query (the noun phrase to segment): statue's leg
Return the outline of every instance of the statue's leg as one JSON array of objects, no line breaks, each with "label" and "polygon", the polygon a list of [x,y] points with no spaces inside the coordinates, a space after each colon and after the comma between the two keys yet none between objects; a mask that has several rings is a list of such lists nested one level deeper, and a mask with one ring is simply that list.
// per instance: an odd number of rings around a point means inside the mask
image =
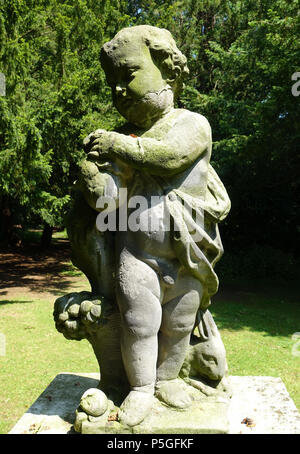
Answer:
[{"label": "statue's leg", "polygon": [[188,351],[190,341],[190,337],[194,327],[196,315],[201,301],[202,289],[200,282],[183,271],[179,276],[174,286],[167,290],[164,298],[163,305],[162,323],[159,335],[159,346],[156,393],[157,397],[172,406],[184,408],[189,405],[192,401],[191,389],[182,380],[177,378]]},{"label": "statue's leg", "polygon": [[131,386],[131,391],[122,404],[119,415],[121,422],[132,426],[141,422],[151,410],[153,399],[156,376],[156,369],[158,346],[157,336],[161,322],[161,292],[159,279],[155,271],[146,264],[135,257],[124,248],[120,256],[120,264],[117,277],[117,299],[121,316],[121,348],[123,361],[129,382]]}]

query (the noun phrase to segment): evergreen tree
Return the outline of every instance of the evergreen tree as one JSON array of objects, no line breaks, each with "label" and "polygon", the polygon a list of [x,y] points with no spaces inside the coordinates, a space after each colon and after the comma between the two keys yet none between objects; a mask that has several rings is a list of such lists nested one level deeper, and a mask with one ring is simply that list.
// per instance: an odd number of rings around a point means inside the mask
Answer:
[{"label": "evergreen tree", "polygon": [[299,13],[297,0],[202,0],[130,0],[126,2],[122,0],[1,0],[0,5],[0,71],[6,75],[6,97],[0,96],[0,198],[1,210],[8,208],[22,215],[24,219],[51,226],[62,223],[62,215],[67,208],[71,185],[75,177],[78,164],[83,157],[82,140],[89,132],[97,128],[113,129],[122,119],[112,106],[110,93],[98,58],[101,45],[123,27],[143,23],[169,29],[183,53],[187,56],[190,72],[185,88],[178,101],[178,105],[206,115],[212,126],[214,143],[213,163],[228,189],[232,202],[232,210],[223,229],[224,247],[240,249],[250,244],[265,245],[294,252],[297,232],[298,147],[299,139],[299,98],[292,95],[292,74],[299,71]]},{"label": "evergreen tree", "polygon": [[2,206],[16,212],[16,220],[22,215],[24,222],[34,218],[36,222],[43,222],[47,227],[61,224],[69,199],[70,186],[75,177],[74,171],[83,156],[82,138],[92,130],[100,127],[111,129],[119,115],[112,109],[109,91],[99,61],[99,51],[103,42],[109,39],[121,28],[129,24],[125,1],[70,0],[66,1],[42,0],[37,1],[23,0],[9,0],[0,4],[0,71],[5,74],[7,83],[6,96],[0,98],[0,190]]}]

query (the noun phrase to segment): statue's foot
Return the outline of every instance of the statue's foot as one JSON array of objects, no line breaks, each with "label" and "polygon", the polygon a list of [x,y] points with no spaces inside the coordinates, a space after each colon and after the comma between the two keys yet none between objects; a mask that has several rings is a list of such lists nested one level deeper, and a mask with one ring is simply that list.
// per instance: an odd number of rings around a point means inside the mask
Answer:
[{"label": "statue's foot", "polygon": [[131,391],[123,402],[121,406],[118,414],[120,423],[125,425],[132,426],[139,425],[137,424],[141,423],[150,412],[154,401],[154,397],[152,393],[150,393],[139,391]]},{"label": "statue's foot", "polygon": [[182,379],[174,379],[170,380],[162,381],[157,382],[155,396],[161,401],[172,407],[183,409],[188,408],[192,403],[194,399],[193,394],[191,387],[186,384]]}]

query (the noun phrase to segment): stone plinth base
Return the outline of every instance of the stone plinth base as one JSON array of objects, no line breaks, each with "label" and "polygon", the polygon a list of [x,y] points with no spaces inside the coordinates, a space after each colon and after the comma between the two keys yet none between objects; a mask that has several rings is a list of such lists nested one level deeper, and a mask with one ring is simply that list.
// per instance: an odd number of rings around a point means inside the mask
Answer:
[{"label": "stone plinth base", "polygon": [[[229,377],[229,382],[232,386],[233,396],[229,405],[225,399],[221,398],[195,402],[193,408],[180,412],[172,410],[156,402],[151,416],[143,423],[135,428],[135,433],[168,434],[224,433],[237,434],[241,433],[258,434],[300,434],[300,415],[280,378],[268,377]],[[22,417],[9,433],[14,434],[59,434],[74,433],[73,426],[75,419],[75,412],[79,404],[81,396],[87,389],[97,387],[99,374],[81,374],[61,373],[55,378],[41,395]],[[114,421],[101,427],[92,420],[84,423],[82,427],[82,433],[118,433],[118,423]]]},{"label": "stone plinth base", "polygon": [[107,421],[107,419],[89,417],[87,420],[82,423],[80,430],[81,434],[201,434],[226,434],[229,430],[228,410],[229,404],[229,399],[219,398],[210,399],[205,398],[202,402],[195,402],[188,410],[182,411],[175,410],[163,405],[156,399],[152,409],[151,415],[147,417],[142,423],[132,428],[126,428],[116,421]]}]

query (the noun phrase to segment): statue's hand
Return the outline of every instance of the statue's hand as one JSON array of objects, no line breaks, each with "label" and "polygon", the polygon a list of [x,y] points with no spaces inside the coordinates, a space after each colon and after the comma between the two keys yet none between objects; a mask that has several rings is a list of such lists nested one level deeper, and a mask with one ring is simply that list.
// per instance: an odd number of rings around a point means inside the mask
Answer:
[{"label": "statue's hand", "polygon": [[113,140],[112,135],[114,133],[100,129],[98,129],[90,134],[85,138],[83,142],[84,148],[88,155],[88,159],[92,160],[105,159],[109,157],[111,153],[110,153],[112,145]]},{"label": "statue's hand", "polygon": [[88,135],[83,141],[83,145],[84,149],[87,153],[90,151],[94,140],[99,137],[103,134],[107,132],[103,129],[97,129]]}]

